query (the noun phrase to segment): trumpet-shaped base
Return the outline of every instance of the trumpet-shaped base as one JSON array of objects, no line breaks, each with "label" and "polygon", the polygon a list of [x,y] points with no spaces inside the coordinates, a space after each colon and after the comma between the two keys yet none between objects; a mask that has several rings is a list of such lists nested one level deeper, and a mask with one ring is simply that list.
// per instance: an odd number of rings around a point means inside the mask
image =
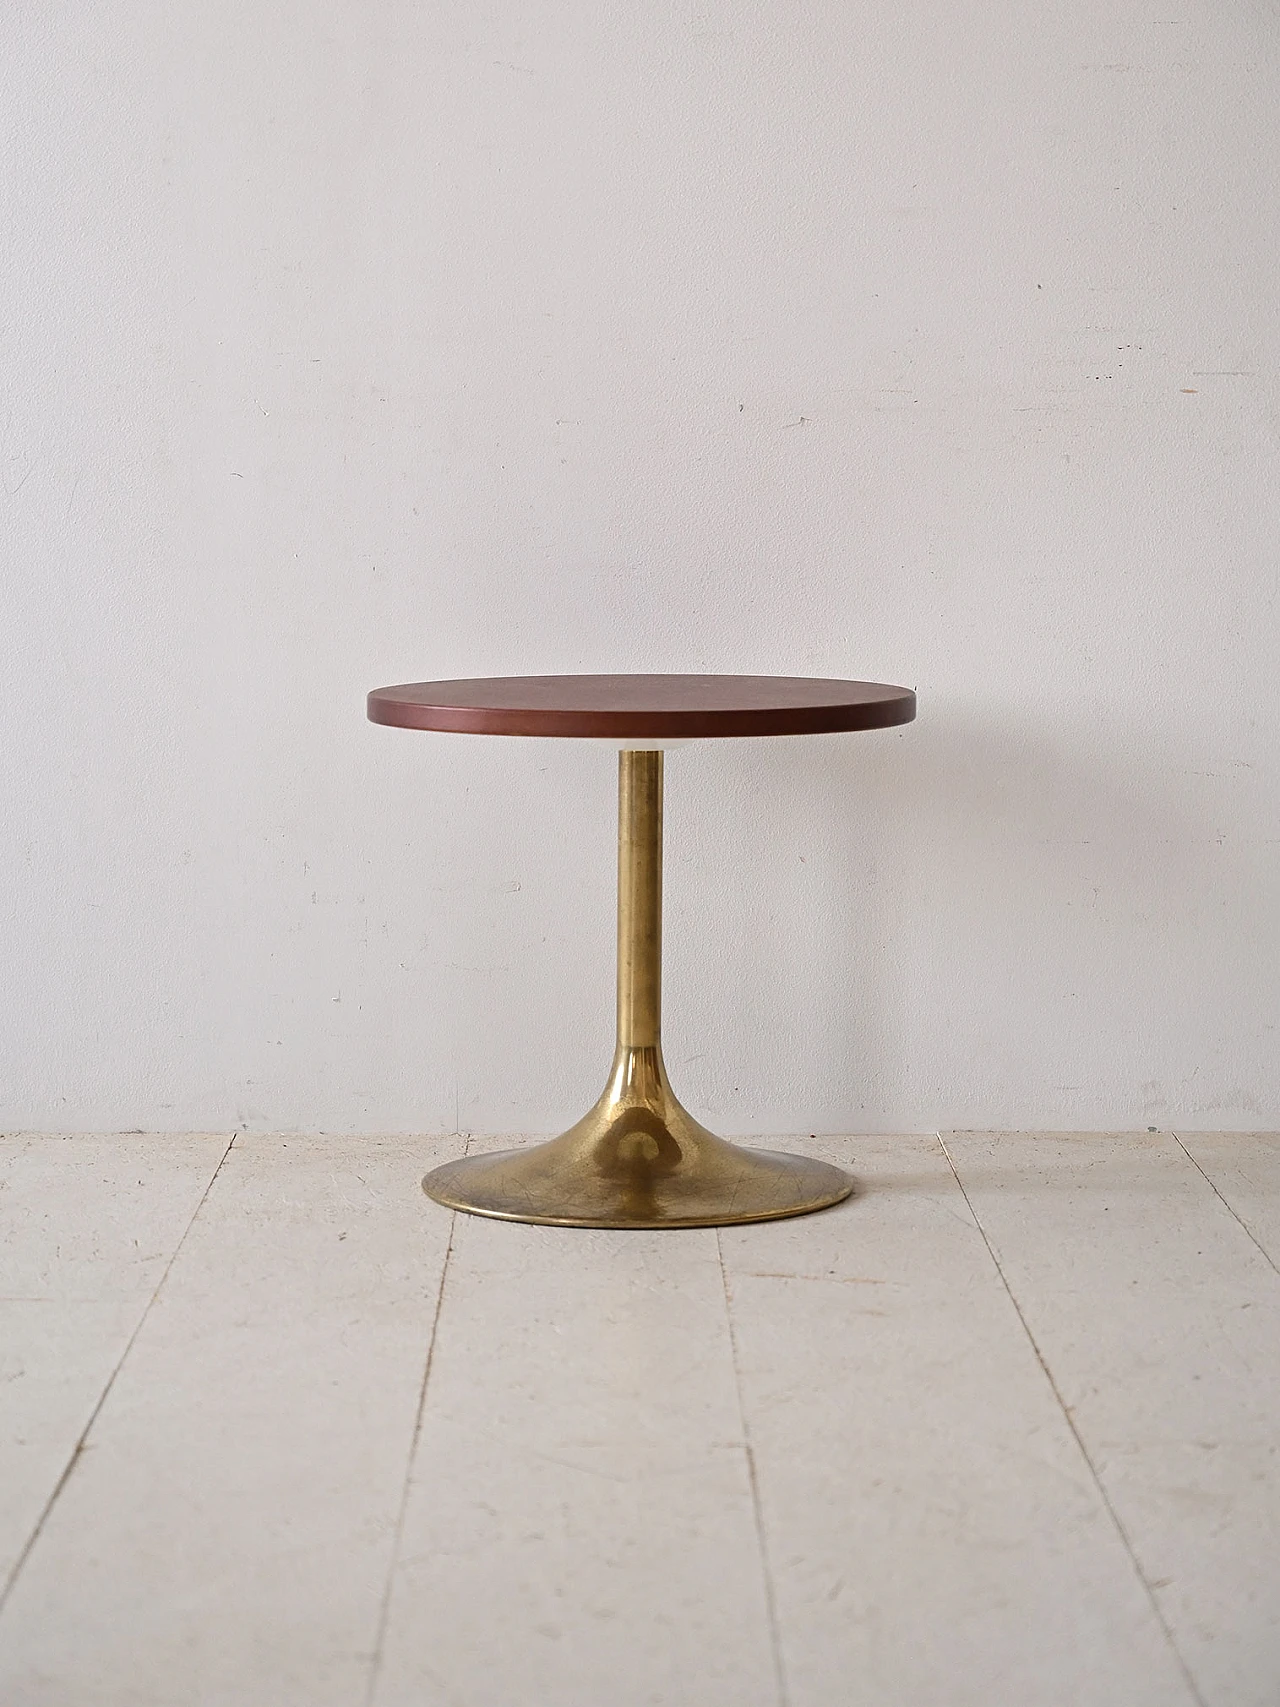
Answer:
[{"label": "trumpet-shaped base", "polygon": [[852,1194],[854,1180],[830,1164],[806,1157],[742,1148],[714,1136],[690,1116],[672,1092],[658,1047],[619,1047],[607,1089],[587,1115],[561,1136],[531,1148],[463,1157],[434,1170],[422,1182],[427,1195],[449,1207],[495,1218],[566,1226],[631,1228],[727,1225],[796,1215],[829,1206]]}]

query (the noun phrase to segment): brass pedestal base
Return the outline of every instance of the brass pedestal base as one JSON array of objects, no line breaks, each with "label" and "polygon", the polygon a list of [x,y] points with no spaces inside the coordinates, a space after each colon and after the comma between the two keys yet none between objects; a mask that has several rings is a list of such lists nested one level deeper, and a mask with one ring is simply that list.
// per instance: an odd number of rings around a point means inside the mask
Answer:
[{"label": "brass pedestal base", "polygon": [[740,1148],[717,1137],[695,1122],[671,1092],[658,1049],[619,1050],[609,1086],[596,1106],[563,1136],[528,1149],[469,1156],[438,1167],[422,1182],[427,1195],[450,1207],[496,1218],[581,1227],[644,1228],[708,1226],[780,1218],[830,1206],[851,1194],[855,1182],[832,1165],[805,1157]]},{"label": "brass pedestal base", "polygon": [[496,1218],[568,1226],[615,1228],[653,1228],[722,1225],[781,1218],[827,1207],[851,1195],[855,1182],[832,1165],[804,1157],[739,1148],[713,1135],[693,1119],[674,1096],[663,1065],[659,1032],[660,994],[662,818],[662,753],[625,750],[620,756],[618,950],[618,1043],[608,1087],[593,1109],[561,1137],[528,1149],[468,1156],[436,1169],[422,1181],[427,1195],[451,1208]]}]

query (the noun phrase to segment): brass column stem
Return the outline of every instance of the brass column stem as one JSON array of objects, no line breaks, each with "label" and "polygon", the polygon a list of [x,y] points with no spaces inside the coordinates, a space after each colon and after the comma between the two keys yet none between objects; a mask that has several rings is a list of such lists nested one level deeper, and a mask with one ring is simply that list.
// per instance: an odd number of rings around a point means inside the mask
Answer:
[{"label": "brass column stem", "polygon": [[617,1041],[619,1050],[660,1048],[663,783],[663,752],[626,750],[619,753],[618,901],[617,920]]}]

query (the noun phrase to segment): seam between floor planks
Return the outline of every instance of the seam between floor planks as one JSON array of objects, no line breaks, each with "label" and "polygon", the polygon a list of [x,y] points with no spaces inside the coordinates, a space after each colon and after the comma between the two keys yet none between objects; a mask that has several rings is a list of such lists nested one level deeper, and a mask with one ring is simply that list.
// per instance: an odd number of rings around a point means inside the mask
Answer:
[{"label": "seam between floor planks", "polygon": [[23,1570],[85,1451],[90,1434],[135,1343],[202,1209],[235,1142],[233,1133],[212,1171],[199,1199],[143,1308],[121,1353],[105,1382],[68,1459],[0,1591],[0,1615],[2,1615]]},{"label": "seam between floor planks", "polygon": [[726,1322],[738,1410],[752,1503],[778,1695],[779,1707],[789,1707],[789,1703],[775,1585],[763,1515],[758,1473],[743,1394],[739,1350],[733,1314],[731,1289],[725,1264],[719,1228],[714,1228],[716,1247],[723,1292]]},{"label": "seam between floor planks", "polygon": [[401,1496],[376,1631],[365,1699],[366,1707],[373,1707],[381,1671],[395,1580],[399,1562],[414,1468],[421,1436],[432,1367],[454,1243],[458,1211],[453,1211],[428,1342],[411,1444],[406,1461]]},{"label": "seam between floor planks", "polygon": [[1189,1149],[1177,1132],[1170,1132],[1171,1136],[1179,1148],[1260,1253],[1271,1268],[1280,1276],[1280,1267],[1267,1249]]},{"label": "seam between floor planks", "polygon": [[1124,1547],[1169,1648],[1194,1699],[1202,1707],[1208,1706],[1170,1628],[1151,1583],[1143,1569],[1131,1538],[1113,1502],[1040,1345],[1032,1330],[984,1225],[960,1176],[943,1134],[940,1130],[936,1137],[999,1277],[1106,1511]]}]

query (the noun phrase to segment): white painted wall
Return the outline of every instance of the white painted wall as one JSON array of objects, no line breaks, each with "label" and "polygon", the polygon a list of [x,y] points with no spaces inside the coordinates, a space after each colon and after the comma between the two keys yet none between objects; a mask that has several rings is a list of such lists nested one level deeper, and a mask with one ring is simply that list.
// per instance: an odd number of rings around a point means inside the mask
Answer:
[{"label": "white painted wall", "polygon": [[528,671],[687,669],[866,676],[919,686],[920,721],[884,735],[698,747],[668,758],[668,1062],[694,1112],[727,1133],[985,1126],[1250,1128],[1280,1120],[1278,776],[1280,19],[1271,5],[1208,0],[798,0],[182,0],[17,0],[0,23],[0,107],[7,130],[2,302],[4,924],[0,1118],[12,1127],[554,1130],[595,1097],[611,1049],[613,758],[598,749],[410,735],[363,722],[364,691],[389,680]]}]

